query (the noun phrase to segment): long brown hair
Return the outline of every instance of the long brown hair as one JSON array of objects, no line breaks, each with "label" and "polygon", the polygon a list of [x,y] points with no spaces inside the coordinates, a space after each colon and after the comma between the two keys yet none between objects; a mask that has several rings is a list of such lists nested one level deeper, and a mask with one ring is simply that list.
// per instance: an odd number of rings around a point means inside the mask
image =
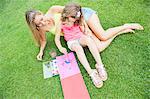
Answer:
[{"label": "long brown hair", "polygon": [[70,3],[64,6],[66,7],[64,8],[62,13],[61,14],[61,18],[62,22],[64,22],[68,21],[68,17],[71,16],[77,16],[77,14],[79,11],[81,15],[80,16],[78,20],[76,20],[75,24],[80,25],[82,25],[82,16],[83,18],[81,8],[82,7],[78,4],[74,3]]},{"label": "long brown hair", "polygon": [[42,32],[35,23],[34,20],[35,20],[35,16],[38,15],[43,14],[39,11],[35,10],[28,10],[30,11],[26,11],[25,14],[26,21],[33,35],[34,39],[39,47],[40,43],[40,41],[43,39],[42,36],[43,38],[42,34],[43,36]]}]

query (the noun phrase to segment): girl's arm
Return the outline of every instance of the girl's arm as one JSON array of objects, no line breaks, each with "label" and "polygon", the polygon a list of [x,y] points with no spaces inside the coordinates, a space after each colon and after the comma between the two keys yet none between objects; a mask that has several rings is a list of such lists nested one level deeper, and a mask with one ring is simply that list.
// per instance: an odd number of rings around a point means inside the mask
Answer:
[{"label": "girl's arm", "polygon": [[82,19],[82,24],[84,25],[80,26],[82,32],[87,35],[91,35],[92,33],[92,32],[89,28],[87,24],[83,18]]},{"label": "girl's arm", "polygon": [[55,43],[59,50],[61,52],[65,54],[67,53],[67,52],[66,48],[62,47],[60,40],[61,32],[61,22],[57,25],[55,39]]}]

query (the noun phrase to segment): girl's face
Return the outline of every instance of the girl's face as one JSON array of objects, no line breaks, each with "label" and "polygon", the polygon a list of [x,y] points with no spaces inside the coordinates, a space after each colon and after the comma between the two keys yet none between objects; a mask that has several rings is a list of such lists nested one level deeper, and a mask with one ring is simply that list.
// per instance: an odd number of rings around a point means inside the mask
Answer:
[{"label": "girl's face", "polygon": [[37,28],[38,28],[44,31],[50,31],[51,27],[54,26],[54,21],[52,17],[50,16],[48,17],[44,16],[41,12],[41,14],[35,16],[34,22],[35,22]]},{"label": "girl's face", "polygon": [[71,16],[67,18],[69,18],[69,21],[74,22],[77,20],[75,16]]},{"label": "girl's face", "polygon": [[78,20],[80,20],[81,14],[80,10],[78,13],[77,11],[77,14],[70,15],[69,18],[68,16],[69,21],[74,22]]}]

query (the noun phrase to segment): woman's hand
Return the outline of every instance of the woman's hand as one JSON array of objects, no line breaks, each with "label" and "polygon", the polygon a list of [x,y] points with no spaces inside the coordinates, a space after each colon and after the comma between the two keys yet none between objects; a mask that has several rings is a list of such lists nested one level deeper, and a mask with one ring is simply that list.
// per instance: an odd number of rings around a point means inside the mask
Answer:
[{"label": "woman's hand", "polygon": [[61,49],[60,47],[60,52],[64,54],[67,54],[67,52],[66,48],[62,47]]},{"label": "woman's hand", "polygon": [[42,60],[43,52],[39,52],[37,56],[37,60],[41,60],[40,61]]}]

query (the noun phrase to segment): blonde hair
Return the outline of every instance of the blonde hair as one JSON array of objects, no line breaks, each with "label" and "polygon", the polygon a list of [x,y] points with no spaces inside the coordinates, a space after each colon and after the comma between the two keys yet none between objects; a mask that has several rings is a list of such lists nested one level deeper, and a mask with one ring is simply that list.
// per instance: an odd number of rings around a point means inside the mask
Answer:
[{"label": "blonde hair", "polygon": [[61,18],[62,22],[64,22],[68,21],[68,17],[71,16],[77,16],[79,11],[80,13],[80,15],[79,20],[76,20],[75,24],[80,25],[82,25],[82,17],[81,6],[78,4],[74,3],[70,3],[64,6],[66,7],[64,8],[62,13],[61,14]]},{"label": "blonde hair", "polygon": [[40,41],[44,38],[42,38],[43,36],[42,35],[42,31],[38,28],[36,27],[39,27],[35,24],[34,19],[35,21],[35,16],[38,15],[43,14],[39,11],[35,10],[28,10],[30,11],[26,11],[25,15],[26,21],[33,35],[34,39],[35,40],[37,45],[39,46],[40,45]]}]

